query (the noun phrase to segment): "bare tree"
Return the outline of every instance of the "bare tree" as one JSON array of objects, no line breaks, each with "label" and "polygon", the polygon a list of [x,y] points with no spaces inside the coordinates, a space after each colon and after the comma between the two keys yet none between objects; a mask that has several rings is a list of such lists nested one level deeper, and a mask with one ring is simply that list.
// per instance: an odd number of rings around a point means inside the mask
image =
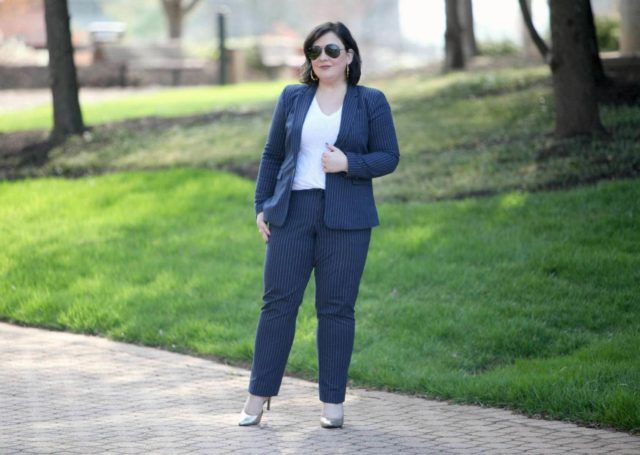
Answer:
[{"label": "bare tree", "polygon": [[638,27],[638,17],[640,17],[640,3],[636,0],[619,0],[620,24],[620,51],[623,53],[632,53],[640,51],[640,27]]},{"label": "bare tree", "polygon": [[53,100],[54,124],[51,137],[58,139],[70,134],[79,134],[85,131],[79,102],[76,69],[73,57],[73,47],[71,38],[67,0],[45,0],[45,17],[47,40],[47,45],[49,53],[49,68]]},{"label": "bare tree", "polygon": [[556,117],[555,138],[561,138],[598,133],[604,131],[600,118],[596,96],[596,78],[592,54],[593,39],[590,26],[593,22],[590,0],[576,0],[572,1],[549,1],[552,43],[550,65],[552,72]]},{"label": "bare tree", "polygon": [[548,46],[534,28],[527,0],[519,0],[524,20],[533,40],[544,59],[551,66],[556,115],[555,138],[562,138],[603,132],[597,101],[597,84],[604,84],[606,80],[599,55],[595,32],[594,20],[590,0],[549,1],[552,47]]},{"label": "bare tree", "polygon": [[464,69],[469,59],[478,54],[477,44],[475,38],[474,22],[472,0],[445,0],[446,20],[445,45],[445,58],[444,69],[449,70]]},{"label": "bare tree", "polygon": [[550,55],[550,50],[547,44],[541,37],[534,26],[530,10],[530,0],[519,0],[519,3],[523,18],[524,23],[530,35],[533,42],[538,49],[543,58],[545,62],[549,63]]},{"label": "bare tree", "polygon": [[[591,57],[596,85],[598,87],[606,87],[609,83],[609,79],[605,74],[600,56],[593,13],[590,1],[584,1],[584,7],[586,10],[583,19],[583,24],[585,32],[588,37],[588,46]],[[519,0],[524,22],[532,39],[546,63],[550,63],[551,59],[551,51],[549,47],[540,36],[533,23],[530,8],[530,0]]]},{"label": "bare tree", "polygon": [[460,3],[459,0],[445,0],[446,23],[445,40],[445,70],[449,70],[464,69],[466,64],[464,49],[462,29],[460,21],[461,16],[459,10]]},{"label": "bare tree", "polygon": [[166,17],[169,29],[169,38],[175,40],[179,40],[182,36],[184,18],[201,0],[161,0]]},{"label": "bare tree", "polygon": [[585,27],[588,38],[588,49],[591,57],[592,65],[596,87],[605,87],[610,84],[610,80],[605,74],[601,58],[600,57],[599,45],[597,39],[594,15],[590,1],[586,1],[585,4],[586,11],[583,19],[585,23]]},{"label": "bare tree", "polygon": [[462,26],[463,38],[463,46],[465,54],[467,58],[478,55],[478,49],[475,37],[475,33],[473,9],[473,4],[472,0],[462,0],[462,3],[459,8],[460,20]]}]

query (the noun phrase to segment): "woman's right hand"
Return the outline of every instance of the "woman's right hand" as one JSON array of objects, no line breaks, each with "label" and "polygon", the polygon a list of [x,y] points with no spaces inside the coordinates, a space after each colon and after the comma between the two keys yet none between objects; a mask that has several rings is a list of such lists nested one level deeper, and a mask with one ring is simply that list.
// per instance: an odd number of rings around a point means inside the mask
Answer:
[{"label": "woman's right hand", "polygon": [[270,231],[268,226],[264,219],[264,214],[265,213],[261,212],[257,215],[256,221],[258,228],[258,230],[262,236],[265,242],[269,242],[268,241],[270,235]]}]

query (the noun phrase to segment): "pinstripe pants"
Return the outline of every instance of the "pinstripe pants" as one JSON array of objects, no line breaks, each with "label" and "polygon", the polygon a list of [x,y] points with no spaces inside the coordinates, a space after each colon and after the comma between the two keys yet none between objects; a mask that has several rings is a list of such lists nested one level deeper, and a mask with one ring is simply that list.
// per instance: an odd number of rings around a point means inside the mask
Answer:
[{"label": "pinstripe pants", "polygon": [[257,329],[249,390],[251,394],[262,396],[274,396],[278,393],[294,337],[297,313],[312,271],[314,271],[316,285],[317,341],[320,400],[327,403],[342,403],[345,398],[348,370],[353,349],[355,330],[354,308],[369,246],[371,229],[351,230],[328,229],[324,224],[324,190],[292,191],[287,221],[282,227],[270,226],[271,235],[267,244],[264,268],[264,288],[263,303]]}]

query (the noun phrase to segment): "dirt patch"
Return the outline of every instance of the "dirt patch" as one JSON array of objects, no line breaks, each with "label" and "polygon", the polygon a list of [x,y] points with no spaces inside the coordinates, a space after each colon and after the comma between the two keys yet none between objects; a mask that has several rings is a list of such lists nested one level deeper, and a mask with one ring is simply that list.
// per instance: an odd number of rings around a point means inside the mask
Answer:
[{"label": "dirt patch", "polygon": [[[45,175],[40,168],[47,163],[50,151],[61,143],[50,139],[49,131],[41,130],[10,133],[0,133],[0,179],[14,179]],[[107,133],[115,130],[122,131],[160,131],[176,126],[193,126],[215,122],[224,117],[249,118],[264,113],[260,110],[222,110],[208,113],[176,117],[148,117],[126,120],[104,124],[87,128],[85,134],[100,133]],[[258,167],[254,164],[228,165],[228,170],[244,177],[256,178]],[[85,171],[79,171],[67,177],[78,177],[89,174],[95,175],[95,169],[88,169]],[[100,172],[108,172],[106,169]]]},{"label": "dirt patch", "polygon": [[50,151],[58,144],[49,138],[48,132],[44,131],[29,131],[6,134],[0,134],[0,178],[11,179],[19,177],[23,174],[25,169],[30,169],[34,167],[39,167],[46,163]]},{"label": "dirt patch", "polygon": [[605,105],[635,105],[640,104],[640,83],[636,82],[631,82],[619,79],[610,79],[609,83],[606,86],[597,88],[597,97],[598,103]]},{"label": "dirt patch", "polygon": [[251,180],[256,180],[258,175],[259,167],[259,162],[250,162],[246,163],[232,163],[226,164],[221,166],[221,169]]},{"label": "dirt patch", "polygon": [[255,110],[222,110],[214,112],[187,116],[173,117],[148,117],[132,119],[109,123],[91,128],[91,130],[108,132],[115,129],[122,130],[140,131],[141,129],[148,130],[161,130],[176,126],[191,126],[215,122],[221,118],[225,117],[246,118],[250,118],[263,113],[263,111],[254,109]]}]

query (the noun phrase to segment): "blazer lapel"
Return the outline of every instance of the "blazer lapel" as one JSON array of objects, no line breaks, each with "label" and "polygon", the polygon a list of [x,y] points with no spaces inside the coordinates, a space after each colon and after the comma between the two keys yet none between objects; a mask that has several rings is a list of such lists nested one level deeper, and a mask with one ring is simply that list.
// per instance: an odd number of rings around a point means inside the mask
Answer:
[{"label": "blazer lapel", "polygon": [[358,93],[357,86],[351,85],[349,83],[343,104],[339,133],[335,143],[336,147],[341,148],[343,143],[349,135],[353,123],[353,119],[357,113],[358,105]]},{"label": "blazer lapel", "polygon": [[293,151],[296,156],[300,148],[302,128],[305,118],[316,92],[317,86],[308,86],[296,101],[294,113],[294,121],[292,127],[293,136],[292,139]]}]

